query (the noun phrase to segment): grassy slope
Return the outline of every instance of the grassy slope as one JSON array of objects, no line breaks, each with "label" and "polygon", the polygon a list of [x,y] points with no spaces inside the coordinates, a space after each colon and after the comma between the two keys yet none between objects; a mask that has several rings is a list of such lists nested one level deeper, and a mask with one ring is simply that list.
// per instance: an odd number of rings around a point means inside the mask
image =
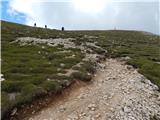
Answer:
[{"label": "grassy slope", "polygon": [[109,51],[107,56],[112,57],[123,57],[128,56],[132,59],[128,60],[128,64],[130,64],[139,69],[139,72],[145,76],[158,86],[160,88],[160,42],[160,36],[150,34],[138,31],[133,31],[115,30],[111,30],[109,31],[82,31],[76,32],[77,35],[80,34],[94,35],[98,37],[98,38],[94,40],[92,40],[97,42],[96,46],[97,45]]},{"label": "grassy slope", "polygon": [[[1,40],[2,46],[2,72],[4,75],[5,81],[2,82],[2,115],[7,112],[11,109],[18,104],[22,104],[27,102],[31,102],[34,98],[39,96],[44,95],[49,91],[55,92],[62,89],[62,86],[65,86],[66,81],[70,81],[74,79],[69,76],[60,76],[56,73],[65,73],[67,68],[68,69],[74,65],[80,62],[82,59],[84,57],[79,49],[66,49],[59,47],[50,47],[44,44],[35,46],[31,45],[20,46],[19,44],[15,43],[10,43],[18,37],[26,36],[42,38],[57,38],[60,32],[55,30],[36,28],[6,22],[2,22],[2,42]],[[13,93],[17,94],[17,95],[15,100],[9,100],[9,94]],[[76,58],[66,58],[69,56],[74,54]],[[65,66],[60,66],[61,63],[65,63]],[[69,51],[65,53],[59,51]],[[60,37],[63,38],[63,36]]]},{"label": "grassy slope", "polygon": [[[73,80],[73,76],[78,76],[81,80],[86,72],[82,67],[83,75],[75,74],[69,77],[65,76],[58,76],[57,73],[65,73],[65,70],[70,68],[81,61],[83,57],[83,55],[80,50],[76,49],[72,49],[67,53],[56,54],[57,52],[67,50],[62,47],[51,47],[44,45],[45,49],[43,49],[41,45],[32,46],[32,45],[20,46],[16,43],[12,44],[9,43],[14,40],[18,37],[25,37],[50,38],[77,38],[76,44],[80,44],[87,41],[93,42],[96,41],[98,46],[108,50],[108,54],[105,56],[112,57],[130,56],[132,59],[129,60],[128,63],[138,68],[140,73],[144,75],[160,87],[160,64],[156,63],[160,61],[160,40],[159,36],[153,35],[148,35],[141,32],[131,31],[122,31],[118,30],[114,31],[73,31],[63,32],[55,30],[38,28],[30,27],[2,21],[2,41],[1,39],[2,47],[2,72],[6,80],[2,82],[2,115],[6,112],[13,108],[16,104],[21,104],[32,101],[33,98],[47,93],[47,91],[52,91],[56,92],[64,85],[66,81],[70,81]],[[10,102],[8,94],[17,92],[16,100]],[[91,39],[83,38],[84,34],[85,35],[97,36],[98,38]],[[69,56],[74,54],[77,56],[73,59],[67,58],[64,56]],[[100,54],[104,52],[93,48],[95,52]],[[65,67],[60,67],[60,63],[66,63]],[[88,71],[91,71],[91,65],[86,67],[88,67]],[[86,63],[83,67],[90,64]],[[47,79],[51,79],[51,81],[47,81]],[[61,69],[57,71],[58,68],[62,68]],[[41,52],[39,55],[39,50]],[[85,78],[88,79],[88,77]]]}]

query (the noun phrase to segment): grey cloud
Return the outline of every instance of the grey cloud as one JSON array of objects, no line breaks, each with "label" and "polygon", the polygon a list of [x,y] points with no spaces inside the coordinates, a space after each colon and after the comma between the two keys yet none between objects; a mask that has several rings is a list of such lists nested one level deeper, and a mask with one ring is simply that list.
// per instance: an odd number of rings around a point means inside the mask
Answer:
[{"label": "grey cloud", "polygon": [[[116,18],[117,18],[117,22],[116,24],[119,28],[128,29],[143,30],[148,31],[159,34],[159,16],[159,7],[157,3],[157,2],[148,3],[146,2],[137,2],[139,3],[134,2],[132,3],[122,3],[118,6],[119,8],[119,13]],[[157,15],[157,19],[156,17]]]},{"label": "grey cloud", "polygon": [[159,32],[159,4],[156,2],[128,2],[123,2],[111,3],[107,5],[106,6],[105,10],[100,13],[96,15],[85,14],[75,10],[71,2],[42,2],[37,5],[37,12],[39,9],[39,13],[37,13],[37,16],[40,15],[39,19],[36,19],[37,22],[41,21],[41,23],[46,24],[51,27],[54,28],[59,28],[63,26],[67,29],[75,29],[73,30],[86,29],[114,29],[115,26],[119,29],[128,29],[141,30],[150,32],[158,34]]}]

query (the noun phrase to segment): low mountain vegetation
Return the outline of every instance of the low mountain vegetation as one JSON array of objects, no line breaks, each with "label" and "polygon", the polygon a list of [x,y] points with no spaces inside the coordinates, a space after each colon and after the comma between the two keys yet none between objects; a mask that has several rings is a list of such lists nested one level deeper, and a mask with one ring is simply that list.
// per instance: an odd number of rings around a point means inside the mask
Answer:
[{"label": "low mountain vegetation", "polygon": [[[2,37],[1,41],[1,45],[2,73],[5,80],[3,80],[1,85],[2,95],[1,93],[2,118],[9,114],[14,107],[27,103],[31,103],[36,98],[47,94],[51,92],[57,93],[55,92],[62,90],[66,86],[70,84],[76,80],[89,81],[92,79],[92,75],[96,72],[97,60],[93,61],[89,59],[85,60],[88,54],[96,55],[102,55],[106,57],[119,58],[119,57],[124,58],[128,56],[127,63],[133,66],[138,69],[141,74],[142,74],[150,80],[160,88],[160,37],[156,35],[151,34],[139,31],[107,30],[109,31],[61,31],[50,29],[46,29],[34,27],[31,27],[23,25],[1,21],[2,30],[1,31]],[[71,41],[78,47],[67,48],[62,44],[55,46],[51,46],[44,43],[34,44],[30,43],[25,45],[18,42],[14,42],[17,38],[22,37],[30,37],[44,39],[54,39],[59,38],[63,39],[72,38],[76,40]],[[95,43],[95,46],[91,45],[87,45],[87,43]],[[77,46],[83,46],[81,48]]]}]

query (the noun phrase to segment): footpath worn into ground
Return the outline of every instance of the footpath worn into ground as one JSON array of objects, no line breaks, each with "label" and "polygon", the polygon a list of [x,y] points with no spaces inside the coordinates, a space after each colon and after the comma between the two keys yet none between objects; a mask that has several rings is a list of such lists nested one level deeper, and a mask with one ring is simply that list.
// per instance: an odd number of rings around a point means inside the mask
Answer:
[{"label": "footpath worn into ground", "polygon": [[90,84],[81,87],[77,89],[73,90],[61,100],[36,114],[31,117],[25,119],[34,120],[150,120],[151,117],[155,116],[160,119],[160,93],[156,90],[159,90],[157,86],[153,84],[143,76],[137,72],[137,70],[127,65],[122,61],[115,59],[108,59],[103,63],[104,67],[98,70]]}]

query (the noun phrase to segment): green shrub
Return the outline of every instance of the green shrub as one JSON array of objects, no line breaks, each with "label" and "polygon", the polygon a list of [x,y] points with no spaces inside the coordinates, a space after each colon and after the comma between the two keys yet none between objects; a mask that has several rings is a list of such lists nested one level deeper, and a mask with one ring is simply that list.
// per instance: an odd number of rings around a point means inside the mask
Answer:
[{"label": "green shrub", "polygon": [[41,85],[45,90],[49,91],[53,91],[57,92],[58,90],[58,88],[59,90],[61,86],[59,85],[61,84],[55,81],[47,81],[45,82]]},{"label": "green shrub", "polygon": [[45,91],[42,87],[31,84],[27,84],[27,85],[23,87],[21,91],[22,91],[22,94],[27,95],[38,96],[44,93],[45,93]]},{"label": "green shrub", "polygon": [[25,68],[19,67],[13,67],[9,69],[11,70],[7,72],[16,73],[27,73],[29,70]]},{"label": "green shrub", "polygon": [[71,75],[73,79],[85,81],[90,81],[92,79],[91,75],[89,75],[83,72],[73,72]]},{"label": "green shrub", "polygon": [[23,87],[27,84],[27,82],[21,81],[10,81],[4,80],[6,81],[3,81],[1,86],[1,90],[9,93],[16,92],[20,92]]},{"label": "green shrub", "polygon": [[53,75],[48,76],[49,79],[60,80],[68,80],[72,79],[68,76],[62,75],[53,74]]},{"label": "green shrub", "polygon": [[47,57],[50,61],[56,59],[61,59],[65,57],[65,54],[59,53],[50,53]]},{"label": "green shrub", "polygon": [[96,64],[93,62],[89,61],[85,61],[82,65],[82,66],[87,72],[92,73],[92,74],[96,72],[96,67],[95,69]]},{"label": "green shrub", "polygon": [[152,61],[147,59],[143,57],[138,57],[140,58],[136,58],[128,60],[128,61],[127,63],[135,67],[135,68],[139,68],[139,69],[138,71],[145,76],[160,88],[160,65],[152,62]]},{"label": "green shrub", "polygon": [[20,104],[28,103],[32,102],[32,100],[36,97],[38,97],[46,94],[47,92],[41,87],[31,84],[27,84],[27,85],[23,87],[21,91],[21,95],[17,97],[19,98],[17,98],[19,102],[17,103]]},{"label": "green shrub", "polygon": [[43,83],[45,80],[43,77],[35,77],[37,78],[33,78],[32,82],[34,85],[38,85]]},{"label": "green shrub", "polygon": [[78,63],[83,59],[81,58],[78,57],[74,58],[65,58],[58,60],[59,65],[60,63],[64,63],[66,64],[62,67],[65,69],[68,69],[72,67],[74,65]]}]

